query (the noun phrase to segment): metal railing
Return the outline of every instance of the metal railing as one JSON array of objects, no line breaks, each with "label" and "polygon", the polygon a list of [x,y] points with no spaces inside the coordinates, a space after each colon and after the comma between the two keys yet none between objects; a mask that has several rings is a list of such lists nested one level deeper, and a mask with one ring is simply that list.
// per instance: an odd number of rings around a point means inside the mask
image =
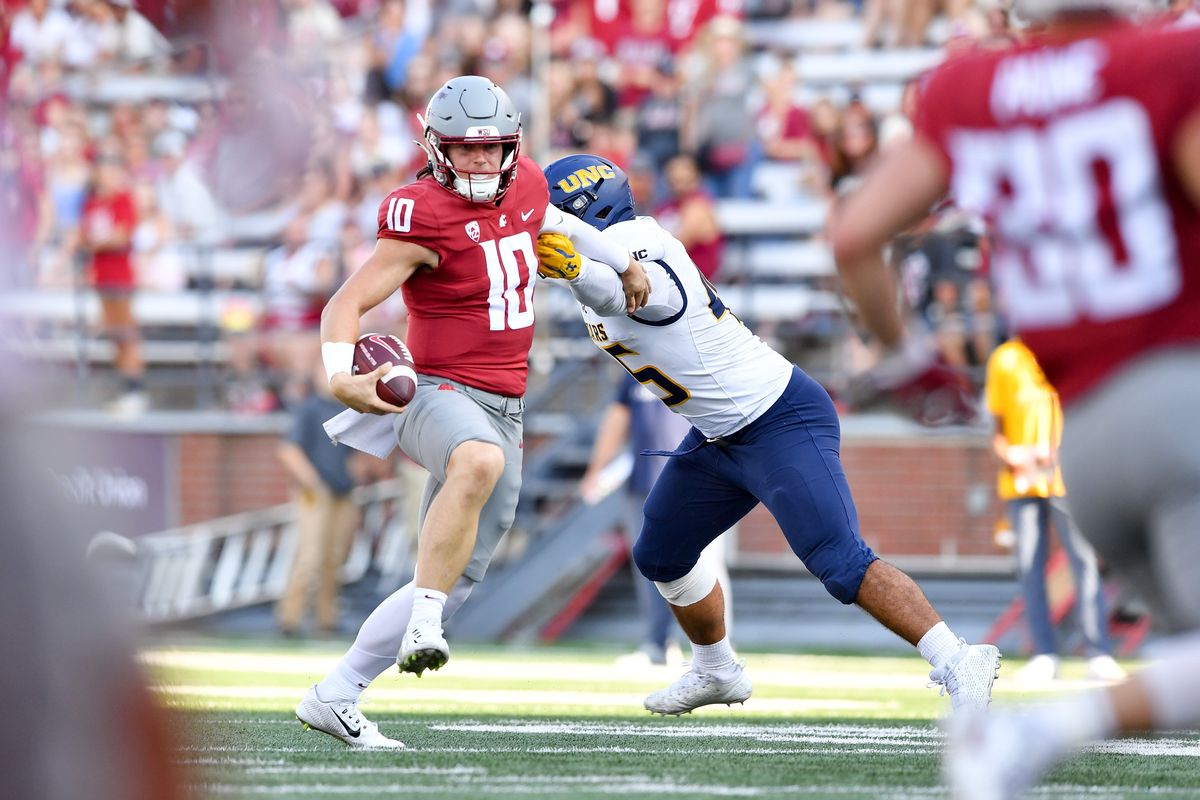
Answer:
[{"label": "metal railing", "polygon": [[[145,622],[181,621],[277,599],[283,591],[295,552],[297,527],[295,505],[290,503],[243,513],[138,538],[137,545],[141,574],[136,609]],[[370,572],[377,573],[381,592],[399,586],[411,575],[415,561],[416,535],[409,529],[404,480],[394,478],[355,489],[352,498],[362,513],[361,523],[340,575],[343,584],[361,580]]]}]

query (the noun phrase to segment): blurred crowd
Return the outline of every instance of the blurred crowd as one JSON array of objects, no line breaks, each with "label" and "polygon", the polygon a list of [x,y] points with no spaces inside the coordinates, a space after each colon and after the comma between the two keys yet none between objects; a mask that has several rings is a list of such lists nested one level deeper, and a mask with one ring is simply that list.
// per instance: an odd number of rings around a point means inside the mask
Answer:
[{"label": "blurred crowd", "polygon": [[[909,82],[891,108],[866,100],[859,86],[808,85],[786,37],[762,41],[755,29],[858,20],[856,42],[830,42],[827,51],[874,53],[881,47],[1002,47],[1016,38],[997,0],[868,0],[865,4],[840,0],[555,0],[544,5],[516,0],[209,0],[11,0],[3,6],[0,86],[7,96],[0,128],[0,244],[6,254],[1,285],[21,290],[94,286],[105,300],[100,327],[114,342],[126,394],[140,395],[144,360],[131,308],[141,290],[246,289],[257,293],[256,302],[222,306],[219,332],[227,350],[224,400],[238,411],[267,411],[296,401],[306,392],[322,303],[373,247],[379,201],[423,165],[418,117],[434,88],[456,74],[484,74],[505,88],[523,113],[527,152],[549,158],[573,151],[596,152],[625,167],[642,212],[654,214],[687,245],[704,273],[725,283],[751,280],[744,271],[721,271],[729,261],[719,203],[746,200],[779,205],[827,202],[851,185],[877,150],[910,133],[916,87]],[[981,366],[999,335],[989,286],[980,269],[987,257],[978,222],[947,213],[930,220],[895,249],[914,306],[935,330],[952,363]],[[403,335],[404,310],[397,296],[368,323]]]}]

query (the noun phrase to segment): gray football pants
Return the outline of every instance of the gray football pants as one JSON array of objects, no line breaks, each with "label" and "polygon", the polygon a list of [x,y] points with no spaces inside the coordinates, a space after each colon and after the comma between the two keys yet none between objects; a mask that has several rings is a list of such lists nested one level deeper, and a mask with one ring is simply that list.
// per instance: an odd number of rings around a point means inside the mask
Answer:
[{"label": "gray football pants", "polygon": [[487,442],[499,446],[504,452],[505,468],[491,495],[481,511],[476,542],[463,576],[476,583],[481,580],[501,539],[513,524],[521,482],[524,399],[506,397],[481,390],[447,379],[421,374],[415,396],[403,413],[395,415],[395,429],[401,451],[431,472],[421,501],[420,518],[422,525],[429,506],[445,482],[449,459],[454,449],[466,441]]},{"label": "gray football pants", "polygon": [[1156,623],[1169,632],[1200,628],[1200,346],[1163,351],[1143,358],[1118,372],[1099,388],[1067,409],[1061,455],[1070,506],[1079,528],[1118,577],[1149,603]]}]

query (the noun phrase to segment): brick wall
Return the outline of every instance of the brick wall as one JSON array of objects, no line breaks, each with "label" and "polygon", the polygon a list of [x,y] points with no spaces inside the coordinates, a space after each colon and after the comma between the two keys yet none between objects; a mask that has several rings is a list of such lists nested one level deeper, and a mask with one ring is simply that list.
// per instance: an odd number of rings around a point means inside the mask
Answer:
[{"label": "brick wall", "polygon": [[[995,464],[985,437],[933,438],[919,435],[911,437],[847,437],[843,443],[843,460],[855,498],[864,539],[882,556],[973,556],[1002,554],[992,543],[993,526],[1003,509],[994,496]],[[280,437],[273,433],[218,434],[198,433],[178,436],[177,459],[179,524],[187,524],[287,501],[287,482],[274,454]],[[790,552],[777,525],[761,505],[739,525],[738,552],[754,563],[770,563],[773,558]]]},{"label": "brick wall", "polygon": [[283,470],[275,455],[281,437],[276,434],[227,434],[204,433],[179,435],[177,442],[177,460],[179,523],[185,525],[217,517],[270,506],[286,501],[288,487]]},{"label": "brick wall", "polygon": [[[843,461],[858,510],[861,531],[868,544],[882,556],[971,556],[1000,554],[993,544],[993,526],[1003,510],[994,493],[995,463],[985,437],[944,439],[920,437],[888,439],[856,438],[843,441]],[[771,556],[790,552],[777,525],[761,505],[740,524],[738,536],[739,553],[757,561],[766,561]]]}]

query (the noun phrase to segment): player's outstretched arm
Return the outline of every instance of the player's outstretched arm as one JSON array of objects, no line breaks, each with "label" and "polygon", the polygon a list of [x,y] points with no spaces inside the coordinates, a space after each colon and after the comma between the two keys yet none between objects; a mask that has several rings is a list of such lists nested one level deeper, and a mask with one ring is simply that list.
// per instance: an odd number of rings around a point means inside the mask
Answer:
[{"label": "player's outstretched arm", "polygon": [[376,414],[397,413],[403,410],[378,398],[374,384],[384,374],[378,369],[368,375],[352,375],[354,345],[360,333],[359,322],[361,315],[377,305],[398,289],[422,265],[436,265],[438,258],[434,252],[420,245],[400,240],[380,238],[372,254],[350,277],[326,304],[321,317],[322,356],[330,381],[331,391],[340,402],[357,411]]},{"label": "player's outstretched arm", "polygon": [[853,405],[872,405],[877,397],[886,397],[911,417],[926,425],[961,424],[973,420],[976,411],[972,387],[963,375],[944,364],[929,337],[907,335],[897,301],[896,277],[883,261],[882,249],[893,236],[921,219],[946,191],[946,166],[935,149],[919,138],[888,150],[867,175],[861,187],[834,208],[827,228],[838,269],[847,293],[853,299],[865,324],[885,348],[882,360],[871,370],[856,378],[848,394]]},{"label": "player's outstretched arm", "polygon": [[897,305],[895,277],[883,262],[882,249],[894,236],[920,219],[946,191],[946,169],[933,147],[919,139],[889,149],[869,172],[859,188],[832,208],[827,230],[839,272],[847,293],[856,304],[866,326],[890,350],[898,347],[904,337],[904,327]]},{"label": "player's outstretched arm", "polygon": [[636,278],[639,273],[646,272],[646,284],[653,287],[639,310],[649,319],[668,318],[682,307],[682,297],[678,288],[658,264],[634,262],[631,269],[619,276],[604,266],[577,252],[571,240],[562,234],[542,233],[538,239],[539,275],[545,278],[563,280],[579,302],[602,316],[619,316],[636,311],[629,301],[626,274],[633,272]]}]

